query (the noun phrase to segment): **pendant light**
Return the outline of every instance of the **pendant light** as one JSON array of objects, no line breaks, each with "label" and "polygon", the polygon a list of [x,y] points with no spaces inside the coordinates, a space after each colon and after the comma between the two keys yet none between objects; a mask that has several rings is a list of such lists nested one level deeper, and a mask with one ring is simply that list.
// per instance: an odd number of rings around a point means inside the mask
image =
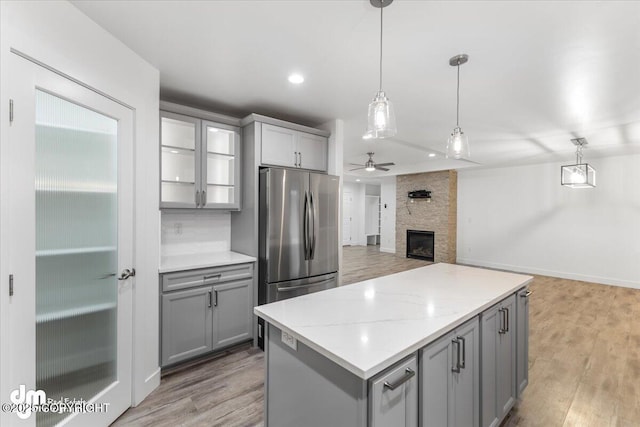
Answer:
[{"label": "pendant light", "polygon": [[593,167],[586,163],[582,163],[582,150],[584,146],[588,144],[586,138],[578,138],[570,140],[576,147],[576,164],[561,166],[561,185],[573,188],[592,188],[596,186],[596,172]]},{"label": "pendant light", "polygon": [[456,126],[454,129],[447,142],[446,157],[449,158],[459,159],[463,157],[470,157],[470,152],[469,145],[467,136],[464,133],[459,125],[459,105],[460,83],[460,66],[468,61],[468,55],[464,54],[453,56],[449,61],[449,65],[457,67],[457,98],[456,121]]},{"label": "pendant light", "polygon": [[371,5],[380,9],[380,49],[379,72],[379,89],[368,108],[368,127],[363,139],[380,139],[395,136],[397,132],[395,114],[391,103],[386,96],[382,88],[382,52],[383,30],[383,8],[387,7],[394,0],[370,0]]}]

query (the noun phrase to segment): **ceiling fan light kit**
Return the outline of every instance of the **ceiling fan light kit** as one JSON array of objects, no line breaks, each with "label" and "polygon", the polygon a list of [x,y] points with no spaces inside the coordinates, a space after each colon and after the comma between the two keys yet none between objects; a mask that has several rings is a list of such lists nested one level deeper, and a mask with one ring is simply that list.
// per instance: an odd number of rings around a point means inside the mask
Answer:
[{"label": "ceiling fan light kit", "polygon": [[449,65],[457,67],[457,77],[456,126],[448,139],[446,150],[446,157],[449,158],[459,159],[463,157],[470,157],[470,151],[468,138],[464,133],[459,125],[460,73],[460,65],[465,64],[469,58],[467,54],[460,54],[449,59]]},{"label": "ceiling fan light kit", "polygon": [[576,164],[561,166],[561,185],[573,188],[594,188],[596,185],[596,171],[592,166],[586,163],[582,163],[582,150],[584,146],[588,144],[586,138],[577,138],[570,141],[576,146]]},{"label": "ceiling fan light kit", "polygon": [[379,89],[368,108],[368,124],[367,131],[363,136],[364,140],[386,138],[395,136],[397,132],[396,122],[394,110],[392,104],[386,96],[382,88],[382,52],[383,30],[383,9],[392,3],[393,0],[370,0],[371,5],[380,9],[380,47],[379,70]]},{"label": "ceiling fan light kit", "polygon": [[349,170],[352,171],[364,169],[368,172],[372,172],[376,170],[385,171],[389,171],[388,166],[392,166],[396,164],[392,162],[384,163],[376,163],[373,159],[374,152],[368,152],[369,159],[365,163],[364,165],[351,163],[351,165],[360,167]]}]

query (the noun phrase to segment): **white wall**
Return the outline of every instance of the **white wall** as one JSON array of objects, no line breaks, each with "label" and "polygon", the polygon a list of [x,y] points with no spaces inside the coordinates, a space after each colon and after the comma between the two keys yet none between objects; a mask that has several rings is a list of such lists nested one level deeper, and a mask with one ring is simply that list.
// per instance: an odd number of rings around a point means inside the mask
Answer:
[{"label": "white wall", "polygon": [[384,252],[395,253],[396,227],[396,176],[384,177],[380,186],[381,206],[380,251]]},{"label": "white wall", "polygon": [[[6,93],[10,83],[7,78],[9,49],[14,48],[81,83],[132,107],[135,118],[135,208],[134,229],[135,237],[134,260],[137,273],[134,285],[133,342],[133,403],[137,404],[159,385],[158,349],[159,345],[158,286],[159,235],[158,186],[159,172],[158,151],[159,72],[127,47],[66,1],[26,2],[1,2],[0,4],[2,48],[0,54],[3,118],[7,104]],[[3,144],[6,134],[2,132]]]},{"label": "white wall", "polygon": [[597,187],[593,189],[573,189],[560,186],[560,163],[544,164],[481,170],[460,170],[458,176],[458,262],[463,263],[600,283],[640,288],[640,154],[631,156],[588,159],[597,171]]}]

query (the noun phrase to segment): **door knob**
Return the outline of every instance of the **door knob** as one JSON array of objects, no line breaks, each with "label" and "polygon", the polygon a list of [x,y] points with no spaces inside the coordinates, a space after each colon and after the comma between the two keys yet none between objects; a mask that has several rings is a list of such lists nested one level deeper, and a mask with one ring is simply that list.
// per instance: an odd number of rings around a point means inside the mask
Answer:
[{"label": "door knob", "polygon": [[121,273],[120,278],[119,276],[118,280],[125,280],[131,277],[135,276],[136,272],[134,268],[130,269],[124,269]]}]

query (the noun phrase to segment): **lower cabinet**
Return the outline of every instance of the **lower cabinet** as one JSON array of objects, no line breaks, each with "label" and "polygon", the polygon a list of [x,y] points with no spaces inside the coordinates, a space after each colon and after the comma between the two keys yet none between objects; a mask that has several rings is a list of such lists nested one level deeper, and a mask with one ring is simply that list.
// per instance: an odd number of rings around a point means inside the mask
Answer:
[{"label": "lower cabinet", "polygon": [[243,340],[247,340],[251,338],[252,320],[251,312],[252,306],[251,302],[252,296],[252,279],[213,286],[214,299],[213,320],[213,349],[221,348]]},{"label": "lower cabinet", "polygon": [[420,426],[425,427],[445,427],[449,426],[470,427],[479,425],[479,322],[477,317],[474,318],[420,351]]},{"label": "lower cabinet", "polygon": [[516,397],[520,399],[522,394],[528,383],[528,379],[529,329],[529,298],[531,292],[528,287],[517,292],[516,301],[517,331],[516,335],[517,339],[516,358]]},{"label": "lower cabinet", "polygon": [[497,427],[514,405],[516,397],[516,295],[514,294],[480,314],[481,336],[481,427]]},{"label": "lower cabinet", "polygon": [[162,338],[161,361],[163,366],[206,353],[212,350],[212,333],[213,327],[212,318],[213,313],[210,305],[212,288],[208,287],[174,292],[162,295]]},{"label": "lower cabinet", "polygon": [[[221,269],[216,273],[215,269],[202,270],[201,274],[197,270],[186,274],[182,272],[164,274],[161,280],[165,289],[173,289],[166,284],[176,285],[179,290],[163,291],[161,298],[161,366],[168,366],[237,343],[252,339],[252,300],[253,294],[252,265],[248,264],[236,269]],[[220,282],[214,285],[209,285],[212,277]],[[182,279],[185,286],[179,287]],[[246,277],[248,271],[249,277],[240,279],[236,277]]]},{"label": "lower cabinet", "polygon": [[416,357],[413,356],[396,367],[382,373],[369,381],[369,427],[418,427],[418,379],[416,375],[418,371]]}]

